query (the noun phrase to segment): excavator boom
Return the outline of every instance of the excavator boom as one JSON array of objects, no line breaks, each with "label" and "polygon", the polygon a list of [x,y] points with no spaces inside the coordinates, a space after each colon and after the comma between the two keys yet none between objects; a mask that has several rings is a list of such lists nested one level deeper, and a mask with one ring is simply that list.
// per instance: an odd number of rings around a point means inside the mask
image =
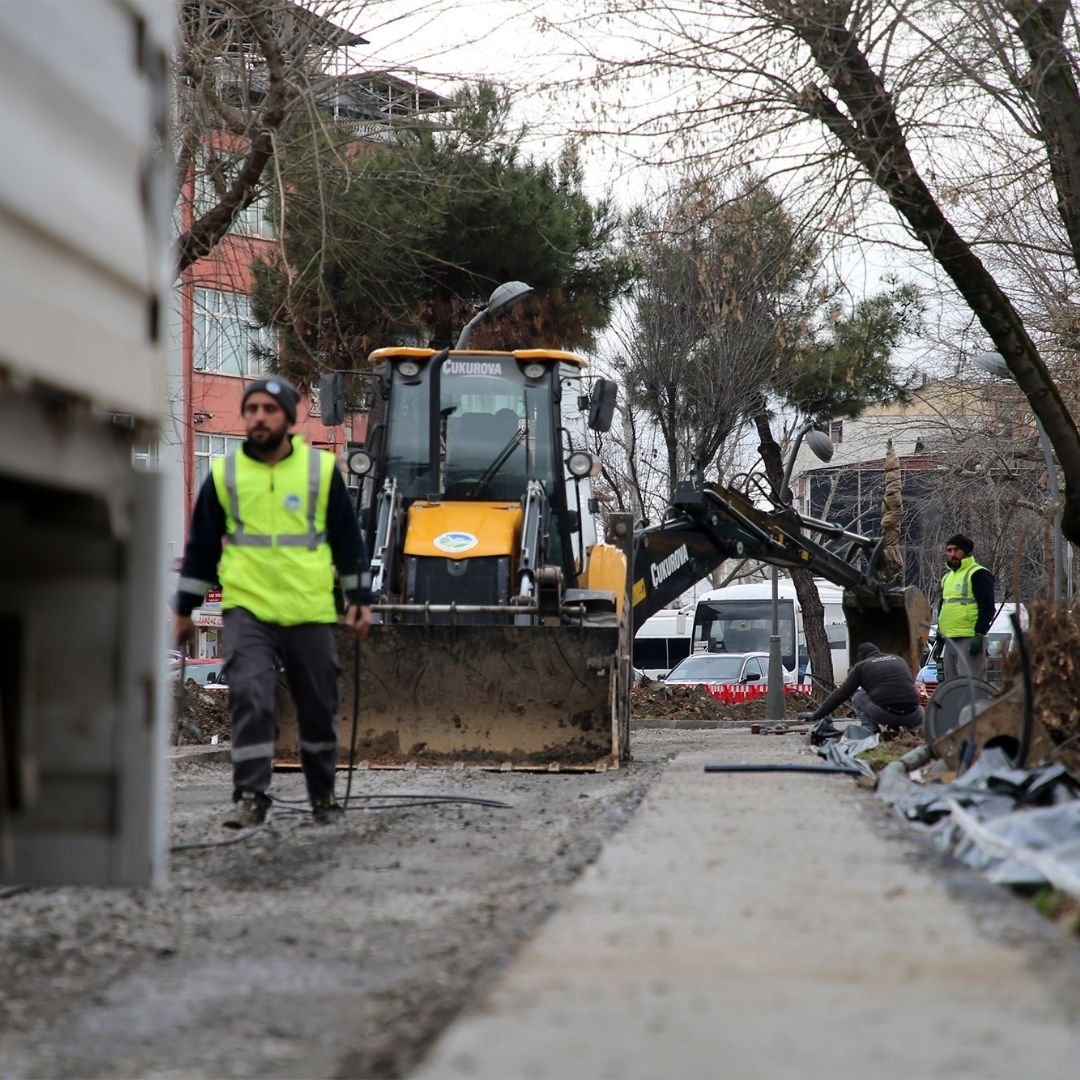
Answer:
[{"label": "excavator boom", "polygon": [[[729,558],[753,559],[786,569],[804,569],[844,588],[844,606],[852,655],[862,641],[872,640],[883,650],[904,657],[915,672],[919,668],[930,622],[929,606],[921,590],[880,581],[882,540],[863,536],[829,523],[801,516],[789,506],[763,512],[744,496],[718,485],[680,486],[663,522],[635,533],[632,590],[634,632],[648,619]],[[849,544],[845,559],[808,534],[814,533]]]}]

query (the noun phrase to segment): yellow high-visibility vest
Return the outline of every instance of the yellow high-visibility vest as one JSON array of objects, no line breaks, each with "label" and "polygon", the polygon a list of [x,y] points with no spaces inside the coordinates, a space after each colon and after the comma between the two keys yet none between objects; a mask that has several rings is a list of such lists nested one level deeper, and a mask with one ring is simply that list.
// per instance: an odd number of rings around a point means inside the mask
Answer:
[{"label": "yellow high-visibility vest", "polygon": [[291,454],[271,466],[248,456],[240,449],[213,462],[212,472],[216,493],[226,515],[226,536],[219,571],[222,593],[221,609],[244,608],[263,621],[285,626],[337,622],[333,593],[334,573],[326,526],[330,484],[336,464],[332,454],[310,448],[300,436],[293,435]]},{"label": "yellow high-visibility vest", "polygon": [[978,618],[978,606],[970,587],[970,580],[974,571],[986,569],[976,562],[973,556],[966,556],[958,569],[949,571],[942,578],[942,603],[938,620],[938,632],[946,638],[964,638],[973,636]]}]

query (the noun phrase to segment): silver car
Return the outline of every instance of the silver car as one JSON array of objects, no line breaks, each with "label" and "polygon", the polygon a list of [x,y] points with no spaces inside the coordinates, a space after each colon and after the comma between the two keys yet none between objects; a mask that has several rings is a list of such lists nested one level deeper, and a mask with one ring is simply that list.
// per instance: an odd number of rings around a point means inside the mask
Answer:
[{"label": "silver car", "polygon": [[[693,654],[685,658],[663,677],[667,685],[736,684],[765,683],[768,678],[769,655],[762,652],[745,653],[703,653]],[[784,683],[795,683],[795,675],[782,668]]]}]

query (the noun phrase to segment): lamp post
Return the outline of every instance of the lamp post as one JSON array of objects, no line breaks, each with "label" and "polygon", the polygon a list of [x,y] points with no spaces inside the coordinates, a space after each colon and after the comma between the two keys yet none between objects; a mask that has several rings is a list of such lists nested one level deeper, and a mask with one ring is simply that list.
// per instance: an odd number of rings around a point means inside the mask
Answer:
[{"label": "lamp post", "polygon": [[[1035,421],[1043,453],[1048,476],[1048,483],[1050,494],[1055,506],[1053,541],[1053,555],[1054,563],[1052,585],[1052,592],[1055,605],[1059,604],[1062,598],[1063,556],[1063,541],[1061,521],[1061,505],[1060,492],[1052,449],[1047,434],[1039,417],[1035,414]],[[996,352],[986,352],[974,357],[975,364],[987,373],[998,377],[1012,379],[1012,375],[1003,356]]]},{"label": "lamp post", "polygon": [[[773,565],[771,577],[772,594],[771,627],[766,705],[766,721],[777,722],[783,720],[784,708],[783,670],[781,655],[781,642],[779,628],[779,607],[778,568]],[[807,422],[797,432],[786,463],[780,488],[779,499],[786,507],[791,501],[789,482],[794,462],[804,438],[816,456],[825,463],[833,457],[834,446],[828,435],[818,429],[815,422]]]},{"label": "lamp post", "polygon": [[486,306],[479,311],[461,330],[455,349],[460,350],[467,346],[473,329],[483,321],[501,314],[533,292],[533,288],[519,281],[501,283],[492,293]]}]

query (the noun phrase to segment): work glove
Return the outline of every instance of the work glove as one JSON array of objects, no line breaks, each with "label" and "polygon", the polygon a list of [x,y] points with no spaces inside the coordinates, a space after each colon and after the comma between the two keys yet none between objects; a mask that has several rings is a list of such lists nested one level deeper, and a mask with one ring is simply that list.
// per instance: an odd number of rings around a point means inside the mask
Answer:
[{"label": "work glove", "polygon": [[974,657],[982,654],[984,640],[983,635],[976,634],[969,639],[969,654]]}]

